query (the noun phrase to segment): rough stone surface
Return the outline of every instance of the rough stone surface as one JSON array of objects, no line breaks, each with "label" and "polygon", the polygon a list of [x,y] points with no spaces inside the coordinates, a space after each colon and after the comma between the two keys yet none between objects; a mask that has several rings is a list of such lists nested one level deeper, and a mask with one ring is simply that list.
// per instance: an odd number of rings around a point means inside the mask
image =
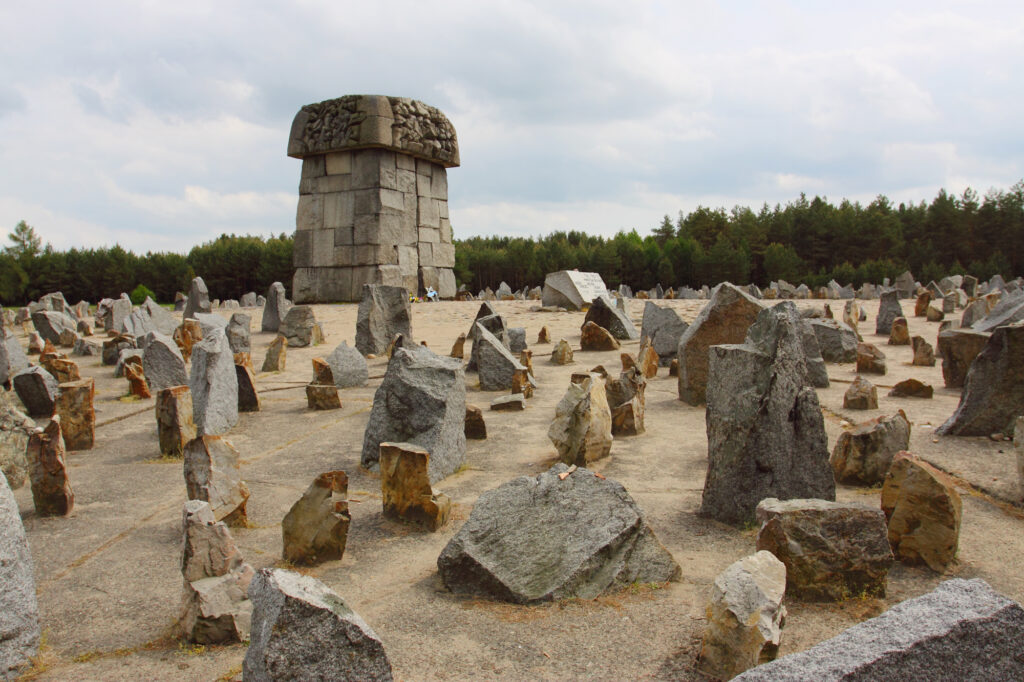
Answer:
[{"label": "rough stone surface", "polygon": [[246,525],[246,503],[250,493],[242,479],[239,468],[239,453],[230,442],[220,436],[203,435],[194,439],[187,444],[184,453],[184,474],[188,499],[208,501],[216,519],[232,525]]},{"label": "rough stone surface", "polygon": [[40,640],[40,627],[32,558],[17,503],[5,479],[0,476],[0,586],[0,645],[0,679],[14,679],[21,668],[28,665],[31,658],[37,654]]},{"label": "rough stone surface", "polygon": [[183,456],[186,445],[196,437],[197,431],[193,416],[193,405],[191,391],[188,385],[180,385],[158,390],[156,397],[155,406],[160,452],[163,457],[179,458]]},{"label": "rough stone surface", "polygon": [[186,384],[189,380],[185,365],[185,360],[178,346],[171,337],[157,331],[153,331],[146,334],[142,366],[151,391],[159,391],[165,388]]},{"label": "rough stone surface", "polygon": [[707,402],[708,467],[700,513],[726,523],[741,525],[752,523],[758,502],[766,497],[793,498],[808,497],[835,499],[834,477],[828,462],[827,439],[817,394],[809,384],[801,338],[801,319],[793,303],[787,301],[761,312],[747,334],[746,343],[714,346],[710,350]]},{"label": "rough stone surface", "polygon": [[207,286],[201,277],[196,277],[192,280],[185,307],[182,318],[194,318],[196,313],[210,313],[212,309]]},{"label": "rough stone surface", "polygon": [[248,594],[253,605],[251,639],[243,661],[242,674],[245,680],[253,682],[271,682],[281,680],[342,680],[389,681],[393,679],[390,665],[379,637],[338,595],[316,579],[281,569],[265,568],[257,572],[249,587]]},{"label": "rough stone surface", "polygon": [[903,317],[903,312],[898,299],[898,293],[895,289],[881,294],[879,301],[879,307],[876,319],[876,334],[883,335],[890,335],[892,326],[894,320],[899,317]]},{"label": "rough stone surface", "polygon": [[519,327],[511,328],[510,326],[507,330],[509,344],[508,345],[510,352],[518,354],[527,349],[526,336],[526,331],[525,327]]},{"label": "rough stone surface", "polygon": [[836,442],[831,457],[831,463],[837,482],[850,485],[877,486],[883,482],[897,453],[906,449],[909,445],[911,426],[904,412],[900,410],[897,414],[890,417],[880,417],[858,425],[854,429],[842,432]]},{"label": "rough stone surface", "polygon": [[944,474],[923,460],[906,452],[901,452],[896,455],[882,488],[881,507],[887,518],[889,542],[897,559],[907,564],[924,563],[937,572],[943,572],[953,561],[957,553],[962,511],[962,503],[952,481]]},{"label": "rough stone surface", "polygon": [[7,392],[0,390],[0,469],[12,489],[19,489],[28,481],[28,463],[26,457],[29,438],[35,429],[34,421],[18,409],[8,397]]},{"label": "rough stone surface", "polygon": [[15,391],[25,407],[28,415],[32,417],[49,417],[54,414],[55,407],[59,386],[57,381],[45,370],[41,367],[29,367],[15,374],[11,380]]},{"label": "rough stone surface", "polygon": [[17,338],[12,334],[8,334],[1,318],[0,320],[0,387],[9,385],[13,375],[29,366],[29,362]]},{"label": "rough stone surface", "polygon": [[28,461],[32,494],[37,516],[69,516],[73,510],[75,498],[70,483],[65,458],[65,448],[62,436],[59,417],[54,417],[45,429],[37,430],[30,436],[26,457]]},{"label": "rough stone surface", "polygon": [[592,321],[587,321],[581,328],[581,337],[580,342],[582,351],[601,351],[616,350],[620,348],[620,343],[608,330],[598,325]]},{"label": "rough stone surface", "polygon": [[428,475],[430,453],[419,446],[409,443],[393,443],[385,442],[380,444],[380,463],[383,516],[390,519],[408,522],[434,532],[448,521],[451,509],[451,499],[446,495],[433,492]]},{"label": "rough stone surface", "polygon": [[943,583],[930,593],[902,602],[880,616],[863,622],[826,641],[805,650],[752,669],[733,679],[745,682],[796,680],[1010,680],[1024,678],[1024,663],[1019,654],[1024,643],[1024,610],[1018,604],[995,592],[981,579],[953,579]]},{"label": "rough stone surface", "polygon": [[303,495],[291,508],[282,521],[283,558],[295,564],[312,565],[328,561],[341,559],[345,549],[350,522],[347,494],[348,478],[343,470],[325,472],[317,477]]},{"label": "rough stone surface", "polygon": [[801,323],[801,341],[804,352],[804,359],[810,384],[817,388],[828,388],[830,384],[827,370],[817,337],[808,320],[804,319]]},{"label": "rough stone surface", "polygon": [[885,375],[887,371],[886,360],[886,356],[882,351],[872,344],[868,343],[859,343],[857,346],[856,369],[858,373]]},{"label": "rough stone surface", "polygon": [[467,439],[482,440],[487,438],[487,431],[482,411],[479,407],[467,404],[464,431]]},{"label": "rough stone surface", "polygon": [[194,346],[189,384],[191,389],[196,428],[199,435],[216,435],[225,433],[238,423],[238,383],[233,356],[224,332],[218,329]]},{"label": "rough stone surface", "polygon": [[371,354],[381,355],[397,333],[411,338],[411,308],[408,291],[402,287],[371,284],[365,284],[362,290],[362,298],[358,306],[355,346],[364,356]]},{"label": "rough stone surface", "polygon": [[235,363],[235,369],[237,384],[237,400],[238,412],[258,412],[261,408],[261,402],[256,386],[255,377],[252,368],[248,364],[242,363]]},{"label": "rough stone surface", "polygon": [[478,322],[475,328],[473,347],[473,355],[476,360],[476,368],[479,374],[480,388],[485,391],[505,390],[512,389],[516,372],[525,373],[525,368],[519,361],[499,339]]},{"label": "rough stone surface", "polygon": [[645,305],[642,320],[640,337],[649,339],[663,366],[667,366],[676,355],[678,351],[679,339],[689,326],[673,309],[659,306],[649,300]]},{"label": "rough stone surface", "polygon": [[[1024,292],[1020,290],[1004,294],[986,316],[972,325],[973,330],[984,332],[990,332],[996,329],[997,327],[1024,321]],[[35,313],[32,320],[35,321]]]},{"label": "rough stone surface", "polygon": [[349,346],[346,341],[342,341],[325,359],[332,371],[334,384],[339,388],[357,387],[366,385],[368,378],[368,366],[365,358],[357,349]]},{"label": "rough stone surface", "polygon": [[94,386],[94,379],[89,377],[76,381],[59,384],[60,392],[56,402],[55,411],[60,418],[61,428],[66,450],[89,450],[94,446],[95,432]]},{"label": "rough stone surface", "polygon": [[1015,418],[1024,413],[1024,322],[998,328],[992,334],[984,348],[974,360],[967,375],[958,407],[954,413],[935,433],[942,435],[977,436],[998,433],[1011,436]]},{"label": "rough stone surface", "polygon": [[55,345],[61,345],[61,332],[68,331],[75,332],[77,327],[77,320],[66,313],[49,310],[40,310],[32,313],[32,322],[36,330],[45,341],[49,341]]},{"label": "rough stone surface", "polygon": [[410,442],[430,452],[430,481],[434,483],[459,469],[465,463],[465,412],[466,406],[465,375],[461,362],[456,359],[436,355],[424,346],[415,346],[408,348],[398,348],[391,357],[384,379],[374,395],[373,405],[365,433],[361,459],[362,465],[375,470],[378,465],[380,442]]},{"label": "rough stone surface", "polygon": [[627,435],[638,435],[645,432],[645,392],[647,383],[645,378],[638,368],[634,367],[621,372],[619,379],[607,379],[605,385],[606,394],[612,417],[612,436]]},{"label": "rough stone surface", "polygon": [[596,373],[587,374],[579,383],[571,383],[565,394],[556,407],[555,417],[548,431],[548,437],[555,446],[560,460],[570,465],[585,465],[590,462],[608,456],[612,445],[611,414],[604,385],[604,379]]},{"label": "rough stone surface", "polygon": [[560,365],[572,364],[574,355],[572,348],[565,339],[561,339],[555,346],[551,353],[550,360],[553,364]]},{"label": "rough stone surface", "polygon": [[963,388],[970,365],[987,344],[990,334],[968,329],[947,329],[938,334],[938,351],[942,358],[942,369],[944,384],[947,388]]},{"label": "rough stone surface", "polygon": [[571,310],[581,310],[585,303],[592,301],[598,296],[607,295],[607,287],[599,274],[591,272],[568,271],[565,270],[546,274],[542,296],[542,304],[546,307],[561,307]]},{"label": "rough stone surface", "polygon": [[316,320],[312,308],[307,305],[297,305],[291,307],[279,327],[279,333],[287,338],[289,345],[293,347],[302,347],[321,344],[324,340],[324,334],[319,324]]},{"label": "rough stone surface", "polygon": [[679,362],[678,390],[680,399],[692,405],[705,404],[708,385],[709,363],[709,348],[714,345],[742,343],[750,327],[764,306],[744,291],[726,281],[715,288],[709,301],[680,338],[677,353]]},{"label": "rough stone surface", "polygon": [[858,374],[847,390],[844,394],[844,408],[849,409],[866,410],[878,408],[877,389],[872,383]]},{"label": "rough stone surface", "polygon": [[468,336],[472,343],[469,362],[466,367],[467,371],[477,371],[478,357],[480,350],[478,343],[479,331],[481,327],[489,332],[506,348],[510,346],[507,326],[503,318],[496,313],[484,314],[487,310],[494,310],[490,303],[484,302],[481,306],[473,325],[470,330]]},{"label": "rough stone surface", "polygon": [[339,409],[342,407],[338,390],[334,383],[318,383],[314,382],[306,385],[307,406],[313,410],[326,410]]},{"label": "rough stone surface", "polygon": [[286,315],[292,304],[286,297],[284,285],[280,282],[274,282],[269,287],[267,293],[261,320],[261,331],[278,333],[280,323]]},{"label": "rough stone surface", "polygon": [[283,335],[279,335],[269,344],[261,370],[263,372],[279,372],[285,370],[287,353],[288,341]]},{"label": "rough stone surface", "polygon": [[438,570],[445,585],[454,592],[519,603],[532,603],[572,597],[591,599],[615,587],[638,583],[678,580],[681,572],[679,566],[651,532],[640,509],[619,483],[599,477],[585,468],[570,468],[560,463],[536,477],[519,477],[479,496],[470,517],[438,557]]},{"label": "rough stone surface", "polygon": [[794,499],[786,501],[770,498],[761,501],[757,509],[757,520],[762,524],[757,539],[757,549],[770,551],[786,565],[787,595],[801,601],[841,601],[856,597],[885,597],[888,572],[893,562],[893,554],[888,543],[885,518],[881,510],[857,504],[832,502],[819,499]]},{"label": "rough stone surface", "polygon": [[857,336],[854,330],[844,323],[831,319],[814,319],[809,322],[818,340],[821,355],[826,362],[842,363],[856,362],[857,357]]},{"label": "rough stone surface", "polygon": [[918,380],[913,378],[909,378],[895,384],[893,388],[889,393],[889,397],[907,397],[929,399],[933,398],[933,387]]},{"label": "rough stone surface", "polygon": [[768,551],[759,551],[732,564],[716,577],[713,584],[711,599],[706,611],[706,624],[697,668],[713,679],[730,679],[745,670],[776,658],[787,611],[782,603],[786,585],[786,566]]},{"label": "rough stone surface", "polygon": [[915,366],[922,366],[931,367],[935,365],[935,357],[933,348],[922,336],[915,336],[911,339],[913,351],[913,359],[911,364]]},{"label": "rough stone surface", "polygon": [[911,342],[910,337],[908,323],[905,317],[898,317],[893,320],[888,341],[888,345],[910,345]]},{"label": "rough stone surface", "polygon": [[251,316],[246,313],[234,313],[228,322],[226,329],[226,333],[232,353],[251,352]]},{"label": "rough stone surface", "polygon": [[625,313],[619,309],[607,295],[602,295],[594,298],[585,317],[585,322],[592,322],[608,331],[615,339],[622,340],[639,339],[639,334],[631,321]]}]

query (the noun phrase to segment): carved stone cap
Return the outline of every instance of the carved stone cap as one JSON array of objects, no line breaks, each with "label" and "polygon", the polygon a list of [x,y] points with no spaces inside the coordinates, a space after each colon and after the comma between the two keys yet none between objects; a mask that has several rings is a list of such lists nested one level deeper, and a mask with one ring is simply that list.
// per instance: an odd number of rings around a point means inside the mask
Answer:
[{"label": "carved stone cap", "polygon": [[440,110],[416,100],[376,95],[347,95],[343,97],[303,106],[293,120],[288,147],[288,156],[297,158],[346,150],[368,148],[386,148],[438,163],[448,168],[460,165],[457,139],[454,127]]}]

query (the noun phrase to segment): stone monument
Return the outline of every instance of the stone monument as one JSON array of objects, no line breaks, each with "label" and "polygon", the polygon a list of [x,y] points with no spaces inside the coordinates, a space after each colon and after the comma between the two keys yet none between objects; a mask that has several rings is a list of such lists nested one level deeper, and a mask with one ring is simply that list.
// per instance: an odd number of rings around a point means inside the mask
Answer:
[{"label": "stone monument", "polygon": [[302,107],[292,123],[287,155],[303,159],[295,233],[293,297],[296,303],[360,300],[363,284],[381,284],[404,287],[413,294],[431,287],[443,298],[455,297],[454,248],[448,210],[446,168],[460,165],[455,129],[440,110],[412,99],[371,95],[349,95]]}]

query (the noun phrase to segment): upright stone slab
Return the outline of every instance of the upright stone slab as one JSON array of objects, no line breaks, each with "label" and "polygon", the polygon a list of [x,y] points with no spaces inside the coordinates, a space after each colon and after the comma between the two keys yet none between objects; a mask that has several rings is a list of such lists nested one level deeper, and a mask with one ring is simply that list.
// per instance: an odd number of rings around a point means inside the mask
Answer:
[{"label": "upright stone slab", "polygon": [[542,306],[562,307],[571,310],[581,310],[584,304],[591,301],[600,296],[606,296],[608,291],[607,287],[599,274],[591,272],[581,272],[574,270],[566,270],[546,274],[542,296]]},{"label": "upright stone slab", "polygon": [[153,331],[146,334],[142,365],[145,376],[152,391],[157,392],[163,389],[188,383],[189,379],[184,358],[178,346],[171,337],[157,331]]},{"label": "upright stone slab", "polygon": [[218,328],[193,347],[191,374],[189,384],[191,389],[196,427],[198,435],[216,435],[225,433],[238,422],[238,384],[233,355],[223,331]]},{"label": "upright stone slab", "polygon": [[355,347],[364,355],[383,353],[396,334],[401,334],[407,337],[411,337],[411,308],[407,289],[398,286],[368,284],[362,287],[357,317]]},{"label": "upright stone slab", "polygon": [[281,569],[265,568],[258,572],[250,585],[248,594],[253,605],[251,637],[243,662],[242,673],[244,679],[253,682],[272,682],[278,680],[357,680],[371,682],[393,680],[391,667],[380,639],[360,617],[346,605],[340,596],[316,579]]},{"label": "upright stone slab", "polygon": [[67,516],[73,511],[75,498],[69,481],[65,455],[65,448],[62,436],[59,417],[54,417],[45,429],[38,430],[30,436],[28,447],[27,458],[29,465],[32,493],[37,516]]},{"label": "upright stone slab", "polygon": [[774,497],[783,499],[807,497],[835,500],[835,485],[830,465],[823,419],[816,392],[809,384],[801,339],[802,321],[793,303],[787,301],[761,312],[747,334],[745,344],[711,346],[707,398],[708,467],[700,513],[736,526],[753,522],[757,505],[763,498]]},{"label": "upright stone slab", "polygon": [[233,353],[247,353],[251,352],[251,318],[249,314],[245,313],[234,313],[231,317],[226,328],[226,333],[230,347]]},{"label": "upright stone slab", "polygon": [[40,640],[40,627],[32,558],[17,503],[4,477],[0,475],[0,587],[0,675],[1,679],[15,679],[20,669],[29,665],[30,659],[37,654]]},{"label": "upright stone slab", "polygon": [[318,476],[302,496],[291,508],[282,521],[283,559],[296,564],[312,565],[332,560],[341,560],[345,549],[350,520],[347,496],[348,478],[343,470],[327,472]]},{"label": "upright stone slab", "polygon": [[291,307],[279,327],[279,334],[286,337],[290,347],[304,347],[312,345],[317,345],[323,342],[325,338],[321,326],[317,321],[311,307],[307,305],[296,305]]},{"label": "upright stone slab", "polygon": [[608,402],[603,378],[598,373],[588,373],[580,381],[571,383],[565,394],[556,407],[555,416],[548,430],[548,437],[556,448],[560,460],[566,464],[583,466],[590,462],[608,456],[613,442],[611,412]]},{"label": "upright stone slab", "polygon": [[28,367],[29,361],[17,338],[5,329],[5,324],[0,319],[0,387],[8,387],[14,374]]},{"label": "upright stone slab", "polygon": [[901,452],[895,457],[882,489],[881,506],[887,518],[889,542],[897,559],[910,564],[924,563],[937,572],[944,572],[956,556],[961,522],[962,503],[952,481],[949,477],[921,459],[906,452]]},{"label": "upright stone slab", "polygon": [[616,306],[605,293],[594,298],[590,308],[586,314],[584,322],[593,322],[599,326],[607,329],[612,336],[619,340],[631,340],[639,338],[639,334],[629,317]]},{"label": "upright stone slab", "polygon": [[854,429],[842,432],[836,442],[831,457],[831,463],[837,482],[850,485],[877,486],[883,482],[897,453],[907,449],[911,431],[911,424],[901,409],[897,414],[890,417],[882,417],[860,424]]},{"label": "upright stone slab", "polygon": [[935,431],[938,435],[985,436],[995,433],[1012,434],[1015,418],[1024,413],[1024,321],[1016,324],[996,328],[983,349],[974,360],[967,375],[958,407],[952,416]]},{"label": "upright stone slab", "polygon": [[280,372],[285,370],[287,353],[288,341],[285,336],[278,334],[273,341],[269,344],[261,371],[264,372]]},{"label": "upright stone slab", "polygon": [[342,341],[326,358],[332,372],[334,384],[339,388],[357,387],[366,385],[368,378],[368,368],[366,360],[357,349],[349,346],[346,341]]},{"label": "upright stone slab", "polygon": [[28,481],[28,463],[26,457],[30,435],[36,430],[35,422],[16,407],[5,391],[0,390],[0,470],[12,489],[19,489]]},{"label": "upright stone slab", "polygon": [[458,144],[454,128],[441,111],[412,99],[370,95],[351,95],[302,107],[293,121],[287,155],[303,159],[296,222],[293,293],[297,303],[359,300],[364,283],[399,286],[414,294],[433,288],[443,298],[455,297],[454,248],[448,210],[446,168],[459,166]]},{"label": "upright stone slab", "polygon": [[486,391],[507,390],[513,387],[516,372],[525,373],[525,368],[500,340],[477,322],[473,348],[473,355],[476,359],[480,382],[480,389]]},{"label": "upright stone slab", "polygon": [[159,390],[156,395],[155,406],[160,452],[163,457],[181,458],[187,444],[196,438],[197,431],[193,416],[193,404],[191,391],[188,385],[180,385]]},{"label": "upright stone slab", "polygon": [[1024,611],[1019,604],[995,592],[981,579],[953,579],[943,583],[930,593],[898,604],[881,615],[858,624],[836,636],[801,652],[786,656],[747,671],[733,680],[739,682],[774,682],[782,680],[1011,680],[1024,678],[1024,662],[1020,655],[1024,645]]},{"label": "upright stone slab", "polygon": [[381,487],[384,517],[407,522],[420,526],[430,531],[436,531],[447,522],[451,509],[451,500],[446,494],[433,492],[428,475],[430,453],[418,446],[408,443],[385,443],[380,446]]},{"label": "upright stone slab", "polygon": [[210,313],[212,310],[208,289],[202,277],[195,277],[191,283],[186,305],[182,316],[183,319],[194,318],[196,313]]},{"label": "upright stone slab", "polygon": [[60,418],[61,427],[66,450],[87,450],[93,448],[95,435],[94,380],[91,376],[81,380],[59,384],[60,393],[56,403],[56,413]]},{"label": "upright stone slab", "polygon": [[44,368],[36,366],[24,369],[14,375],[12,379],[12,383],[15,391],[25,407],[28,415],[32,417],[48,417],[53,415],[59,388],[58,382]]},{"label": "upright stone slab", "polygon": [[884,293],[880,297],[878,314],[876,318],[876,334],[883,335],[889,335],[891,331],[893,321],[898,317],[903,317],[903,312],[898,299],[898,293],[895,289]]},{"label": "upright stone slab", "polygon": [[692,405],[705,404],[708,380],[709,348],[714,345],[742,343],[763,305],[744,291],[726,281],[715,288],[709,301],[680,338],[677,350],[679,362],[678,390],[680,399]]},{"label": "upright stone slab", "polygon": [[199,436],[187,444],[184,454],[184,474],[188,498],[208,502],[217,520],[224,521],[230,525],[246,525],[246,503],[250,493],[241,476],[239,468],[239,453],[230,442],[219,436]]},{"label": "upright stone slab", "polygon": [[269,287],[267,293],[261,320],[261,331],[277,333],[281,322],[286,315],[292,304],[286,297],[284,285],[279,282],[274,282]]},{"label": "upright stone slab", "polygon": [[519,603],[533,603],[573,597],[592,599],[609,590],[635,583],[677,581],[682,570],[650,530],[642,512],[622,485],[584,468],[572,468],[560,463],[536,477],[521,476],[479,496],[468,519],[438,557],[438,571],[446,587],[457,593]]},{"label": "upright stone slab", "polygon": [[381,442],[410,442],[430,452],[429,480],[434,483],[456,471],[464,464],[466,447],[464,427],[466,406],[465,374],[460,360],[436,355],[424,346],[397,348],[389,361],[385,376],[376,393],[364,436],[361,464],[369,468],[378,469]]},{"label": "upright stone slab", "polygon": [[76,332],[77,320],[66,313],[47,310],[41,310],[32,313],[32,321],[35,328],[45,341],[49,341],[55,345],[61,345],[61,334],[66,331]]},{"label": "upright stone slab", "polygon": [[680,338],[689,325],[681,319],[674,309],[659,306],[649,300],[645,305],[642,320],[640,337],[650,339],[653,348],[658,355],[660,364],[664,366],[668,366],[677,353]]},{"label": "upright stone slab", "polygon": [[938,334],[938,350],[942,358],[942,370],[945,388],[963,388],[969,370],[974,360],[987,344],[990,334],[969,329],[947,329]]}]

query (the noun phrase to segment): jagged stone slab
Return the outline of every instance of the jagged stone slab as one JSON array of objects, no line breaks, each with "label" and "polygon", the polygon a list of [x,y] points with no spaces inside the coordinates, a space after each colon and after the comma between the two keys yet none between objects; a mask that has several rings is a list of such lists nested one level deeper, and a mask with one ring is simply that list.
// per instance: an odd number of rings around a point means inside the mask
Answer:
[{"label": "jagged stone slab", "polygon": [[0,476],[0,586],[0,662],[0,679],[14,679],[38,652],[40,640],[40,627],[32,558],[17,503],[4,477]]},{"label": "jagged stone slab", "polygon": [[287,338],[280,334],[269,344],[261,371],[266,372],[277,372],[284,371],[286,367],[286,363],[288,342]]},{"label": "jagged stone slab", "polygon": [[451,500],[446,494],[433,492],[428,475],[430,453],[420,447],[410,443],[380,443],[380,458],[381,484],[384,517],[411,523],[431,531],[436,531],[447,523],[451,510]]},{"label": "jagged stone slab", "polygon": [[368,380],[368,367],[365,357],[355,348],[348,346],[347,341],[342,341],[325,359],[331,369],[335,386],[342,388],[365,386]]},{"label": "jagged stone slab", "polygon": [[49,341],[55,345],[61,345],[61,334],[66,331],[75,332],[77,327],[77,320],[66,313],[49,310],[40,310],[32,313],[32,322],[36,330],[45,341]]},{"label": "jagged stone slab", "polygon": [[195,423],[199,435],[216,435],[225,433],[238,423],[238,384],[233,355],[223,330],[217,329],[193,347],[191,374],[189,382],[192,395]]},{"label": "jagged stone slab", "polygon": [[29,367],[15,374],[11,380],[15,391],[25,407],[28,415],[32,417],[49,417],[54,414],[56,401],[59,390],[58,382],[43,367]]},{"label": "jagged stone slab", "polygon": [[906,452],[901,452],[896,455],[882,488],[881,507],[887,518],[889,543],[897,559],[908,564],[924,563],[937,572],[944,572],[953,561],[957,553],[962,511],[962,503],[952,481],[944,474],[923,460]]},{"label": "jagged stone slab", "polygon": [[890,335],[893,322],[897,317],[903,317],[903,312],[899,302],[898,292],[895,289],[884,293],[880,296],[878,313],[876,319],[876,334],[883,335]]},{"label": "jagged stone slab", "polygon": [[677,353],[680,338],[689,326],[673,309],[660,306],[648,300],[645,305],[642,319],[640,337],[650,339],[653,349],[657,352],[661,366],[668,366]]},{"label": "jagged stone slab", "polygon": [[959,404],[953,415],[935,431],[939,435],[973,436],[989,435],[995,433],[1012,434],[1014,418],[1024,413],[1024,322],[996,328],[983,349],[975,358],[966,377]]},{"label": "jagged stone slab", "polygon": [[828,362],[841,363],[855,362],[857,357],[857,336],[855,331],[847,325],[833,319],[810,319],[812,328],[817,337],[821,354],[824,360]]},{"label": "jagged stone slab", "polygon": [[565,270],[546,274],[542,296],[542,305],[561,307],[571,310],[582,310],[583,304],[603,295],[607,295],[607,287],[599,274],[591,272],[581,272],[574,270]]},{"label": "jagged stone slab", "polygon": [[515,374],[525,372],[525,368],[519,361],[499,339],[478,322],[475,329],[472,354],[476,361],[476,366],[479,376],[481,391],[507,390],[513,387]]},{"label": "jagged stone slab", "polygon": [[165,457],[178,458],[182,457],[187,444],[196,437],[197,431],[193,416],[193,405],[191,391],[188,385],[180,385],[158,390],[156,397],[156,417],[158,429],[158,438],[161,455]]},{"label": "jagged stone slab", "polygon": [[631,340],[639,338],[639,333],[627,315],[617,307],[611,299],[605,293],[594,298],[589,309],[586,314],[584,322],[592,322],[605,329],[615,338],[619,340]]},{"label": "jagged stone slab", "polygon": [[185,366],[185,360],[178,346],[170,336],[158,331],[152,331],[146,335],[144,343],[144,352],[142,356],[142,368],[151,390],[158,391],[170,387],[189,383],[189,376]]},{"label": "jagged stone slab", "polygon": [[235,369],[237,384],[237,398],[238,412],[259,412],[261,409],[261,403],[258,391],[257,392],[255,377],[252,368],[248,364],[240,363],[235,363]]},{"label": "jagged stone slab", "polygon": [[943,583],[930,593],[902,602],[881,615],[856,625],[837,636],[803,651],[751,669],[734,679],[738,682],[803,680],[1008,680],[1024,678],[1024,662],[1018,654],[1024,647],[1024,611],[1019,604],[995,592],[981,579],[953,579]]},{"label": "jagged stone slab", "polygon": [[234,313],[231,317],[226,327],[226,333],[230,347],[233,353],[247,353],[251,352],[251,316],[246,313]]},{"label": "jagged stone slab", "polygon": [[709,301],[680,338],[677,350],[677,358],[679,362],[678,389],[680,399],[692,405],[705,404],[708,381],[709,348],[714,345],[742,343],[763,305],[744,291],[726,281],[715,288]]},{"label": "jagged stone slab", "polygon": [[246,525],[246,503],[250,493],[241,476],[239,468],[239,454],[230,442],[220,436],[205,435],[195,438],[186,445],[184,453],[184,474],[188,499],[208,501],[216,519],[232,525]]},{"label": "jagged stone slab", "polygon": [[854,429],[841,433],[835,444],[830,460],[837,482],[850,485],[876,486],[883,482],[897,453],[907,449],[911,431],[911,424],[901,409],[897,414],[890,417],[881,417],[860,424]]},{"label": "jagged stone slab", "polygon": [[355,347],[364,355],[383,353],[395,335],[400,334],[406,337],[411,337],[411,308],[408,291],[403,287],[374,284],[364,284],[357,315]]},{"label": "jagged stone slab", "polygon": [[849,409],[866,410],[878,408],[877,388],[869,381],[858,374],[847,390],[844,394],[844,408]]},{"label": "jagged stone slab", "polygon": [[250,585],[248,593],[253,606],[251,638],[243,663],[243,678],[252,682],[272,682],[278,680],[334,680],[389,681],[393,679],[391,667],[379,637],[338,595],[316,579],[280,569],[265,568],[258,572]]},{"label": "jagged stone slab", "polygon": [[76,381],[61,383],[59,387],[60,392],[56,402],[55,411],[60,418],[61,428],[66,450],[90,450],[94,444],[95,437],[94,378],[88,377]]},{"label": "jagged stone slab", "polygon": [[286,297],[285,288],[281,282],[274,282],[269,287],[267,293],[261,320],[261,330],[267,332],[278,332],[281,321],[286,316],[288,311],[292,304]]},{"label": "jagged stone slab", "polygon": [[345,549],[350,522],[347,494],[348,478],[344,471],[337,470],[324,473],[317,477],[303,495],[291,508],[282,521],[283,558],[295,564],[312,565],[342,558]]},{"label": "jagged stone slab", "polygon": [[378,469],[380,442],[409,442],[424,448],[430,453],[430,479],[432,484],[458,470],[465,463],[465,374],[460,360],[436,355],[422,345],[396,349],[389,362],[385,376],[374,396],[373,405],[364,436],[361,464],[369,468]]},{"label": "jagged stone slab", "polygon": [[733,525],[752,523],[758,502],[766,497],[835,499],[835,490],[822,414],[816,393],[809,383],[802,344],[802,321],[793,303],[786,301],[761,312],[747,334],[745,343],[712,346],[708,373],[707,420],[709,462],[700,513]]},{"label": "jagged stone slab", "polygon": [[207,286],[201,277],[196,277],[192,280],[182,318],[195,318],[195,313],[211,313],[212,307]]},{"label": "jagged stone slab", "polygon": [[582,376],[580,381],[571,383],[556,409],[555,416],[548,430],[548,437],[554,445],[561,461],[571,465],[584,465],[595,460],[608,456],[613,442],[611,412],[608,402],[603,378],[598,373],[589,373]]},{"label": "jagged stone slab", "polygon": [[19,489],[28,481],[28,462],[26,456],[29,438],[36,428],[33,420],[19,410],[8,397],[6,391],[0,391],[0,469],[12,489]]},{"label": "jagged stone slab", "polygon": [[996,329],[997,327],[1024,321],[1024,291],[1018,290],[1003,295],[989,313],[983,318],[972,325],[972,329],[982,332],[990,332]]},{"label": "jagged stone slab", "polygon": [[29,465],[29,470],[33,499],[37,515],[42,516],[69,516],[74,508],[75,497],[70,484],[65,457],[65,448],[62,436],[59,417],[54,417],[45,429],[38,429],[30,436],[26,455]]},{"label": "jagged stone slab", "polygon": [[325,339],[322,328],[315,318],[312,308],[307,305],[296,305],[291,307],[279,327],[278,333],[287,338],[290,347],[302,347],[321,344]]},{"label": "jagged stone slab", "polygon": [[445,585],[454,592],[519,603],[533,603],[571,597],[592,599],[613,588],[637,582],[664,582],[678,579],[682,571],[649,529],[638,506],[619,483],[599,477],[586,468],[570,468],[560,463],[536,477],[521,476],[481,495],[467,521],[438,557],[438,570]]}]

